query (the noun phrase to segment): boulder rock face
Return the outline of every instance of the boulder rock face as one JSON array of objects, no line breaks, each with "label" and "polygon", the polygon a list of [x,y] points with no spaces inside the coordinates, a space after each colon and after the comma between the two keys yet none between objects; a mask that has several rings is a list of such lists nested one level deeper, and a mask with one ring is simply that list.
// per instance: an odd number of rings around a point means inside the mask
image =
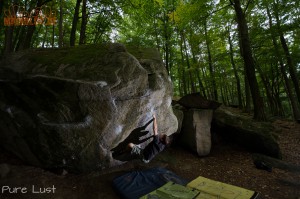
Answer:
[{"label": "boulder rock face", "polygon": [[[152,114],[156,113],[159,132],[169,135],[176,132],[178,124],[171,107],[172,85],[158,52],[152,49],[142,49],[131,47],[126,48],[120,44],[107,44],[103,45],[80,46],[75,48],[36,50],[17,53],[5,58],[0,64],[0,144],[30,164],[46,168],[63,168],[73,172],[86,172],[98,169],[102,169],[123,163],[113,158],[111,150],[116,147],[130,135],[136,129],[143,126],[152,119]],[[151,124],[147,129],[152,132]]]},{"label": "boulder rock face", "polygon": [[253,121],[250,117],[242,115],[233,111],[229,108],[228,108],[222,106],[214,112],[212,126],[212,131],[218,133],[221,137],[230,142],[233,142],[239,145],[248,149],[253,152],[260,153],[275,158],[282,159],[281,151],[277,139],[278,135],[275,129],[271,123]]},{"label": "boulder rock face", "polygon": [[184,118],[184,112],[181,108],[180,106],[175,106],[177,105],[173,106],[173,112],[175,115],[177,119],[178,123],[178,128],[176,132],[176,134],[179,134],[181,132],[183,120]]},{"label": "boulder rock face", "polygon": [[211,149],[211,123],[213,115],[213,110],[205,109],[190,109],[186,111],[184,111],[184,115],[182,128],[180,138],[180,143],[195,152],[200,156],[205,156],[209,154]]}]

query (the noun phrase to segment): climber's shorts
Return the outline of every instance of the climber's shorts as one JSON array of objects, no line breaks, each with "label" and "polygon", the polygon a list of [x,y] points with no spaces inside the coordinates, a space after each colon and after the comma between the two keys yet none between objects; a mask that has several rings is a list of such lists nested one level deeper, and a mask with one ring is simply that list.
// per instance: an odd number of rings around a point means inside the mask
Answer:
[{"label": "climber's shorts", "polygon": [[135,156],[139,159],[140,159],[145,163],[149,163],[149,160],[145,160],[143,154],[143,149],[139,146],[141,145],[138,145],[134,144],[132,149],[131,151],[131,155]]}]

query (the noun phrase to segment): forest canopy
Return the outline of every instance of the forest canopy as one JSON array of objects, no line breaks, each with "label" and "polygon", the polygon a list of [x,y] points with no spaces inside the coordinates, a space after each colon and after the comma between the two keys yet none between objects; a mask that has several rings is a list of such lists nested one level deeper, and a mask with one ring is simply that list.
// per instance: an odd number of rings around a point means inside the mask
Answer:
[{"label": "forest canopy", "polygon": [[[161,54],[166,68],[174,86],[174,96],[183,96],[190,93],[199,92],[203,97],[220,102],[226,105],[240,108],[248,112],[253,111],[255,120],[265,120],[270,117],[282,117],[300,120],[300,89],[299,85],[300,71],[300,0],[294,0],[146,0],[39,0],[0,0],[0,53],[2,57],[18,51],[33,48],[61,48],[80,45],[95,44],[106,42],[119,42],[129,45],[156,48]],[[19,23],[8,24],[8,18],[12,18]]]}]

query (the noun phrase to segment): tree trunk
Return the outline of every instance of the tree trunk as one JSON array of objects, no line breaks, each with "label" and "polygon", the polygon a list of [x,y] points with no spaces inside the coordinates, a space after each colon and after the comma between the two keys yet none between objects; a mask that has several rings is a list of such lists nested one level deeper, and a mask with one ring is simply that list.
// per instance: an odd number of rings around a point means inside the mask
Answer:
[{"label": "tree trunk", "polygon": [[272,114],[275,115],[276,111],[277,113],[276,108],[275,101],[271,93],[272,89],[272,87],[270,85],[268,77],[264,75],[263,71],[261,70],[260,66],[256,65],[258,66],[256,67],[261,78],[263,84],[265,88],[266,96],[267,94],[267,103],[269,106]]},{"label": "tree trunk", "polygon": [[177,67],[178,78],[179,76],[178,86],[179,92],[179,96],[183,96],[184,94],[183,95],[182,82],[180,76],[181,71],[180,70],[180,66]]},{"label": "tree trunk", "polygon": [[212,90],[208,89],[208,85],[210,84],[208,79],[209,79],[208,75],[206,74],[206,70],[204,70],[204,67],[199,68],[201,69],[202,76],[204,80],[204,84],[206,88],[206,99],[210,99],[209,98],[211,99],[212,93],[211,95],[211,91]]},{"label": "tree trunk", "polygon": [[168,25],[169,21],[168,23],[168,17],[164,11],[164,21],[163,19],[164,27],[164,33],[165,43],[164,41],[165,49],[164,47],[165,51],[165,62],[167,71],[170,76],[169,61],[169,52],[170,48],[169,43],[170,38],[169,34]]},{"label": "tree trunk", "polygon": [[42,48],[46,47],[45,46],[46,41],[48,32],[48,26],[46,26],[46,32],[45,32],[42,44]]},{"label": "tree trunk", "polygon": [[288,46],[287,45],[286,41],[282,33],[280,33],[280,39],[282,47],[285,53],[285,55],[287,62],[288,67],[291,78],[294,85],[295,91],[298,99],[298,103],[300,103],[300,95],[299,80],[297,76],[297,72],[295,67],[292,61]]},{"label": "tree trunk", "polygon": [[[200,73],[199,68],[196,68],[196,72],[197,80],[199,85],[199,89],[202,96],[206,98],[206,94],[205,89],[200,77]],[[199,66],[199,64],[197,60],[196,59],[195,54],[193,50],[194,49],[191,49],[192,53],[193,60],[194,64]]]},{"label": "tree trunk", "polygon": [[275,9],[274,13],[275,15],[276,23],[278,31],[280,37],[280,41],[285,54],[286,59],[292,81],[294,85],[295,91],[298,99],[298,103],[300,103],[300,87],[296,69],[293,62],[286,40],[283,34],[283,32],[281,28],[281,23],[278,14],[278,4],[276,1],[274,4]]},{"label": "tree trunk", "polygon": [[[279,49],[279,46],[277,42],[276,37],[273,31],[271,31],[272,41],[274,46],[276,57],[278,60],[280,68],[280,70],[284,79],[286,90],[286,92],[290,100],[294,117],[296,120],[299,119],[300,119],[300,111],[299,107],[298,102],[293,92],[292,86],[286,73],[286,71],[281,55],[278,49]],[[272,17],[269,10],[268,6],[266,6],[268,18],[269,18],[269,24],[271,30],[273,26],[272,20]]]},{"label": "tree trunk", "polygon": [[85,44],[86,44],[86,33],[87,17],[88,16],[87,13],[86,8],[87,0],[83,0],[82,3],[82,20],[81,24],[80,37],[79,43],[80,45]]},{"label": "tree trunk", "polygon": [[181,65],[179,67],[181,66],[181,71],[182,75],[180,79],[180,82],[182,82],[183,94],[183,95],[187,95],[188,93],[187,84],[185,75],[184,60],[183,46],[182,42],[181,33],[180,34],[178,27],[177,30],[178,34],[177,34],[180,48],[181,60]]},{"label": "tree trunk", "polygon": [[282,84],[284,84],[284,79],[282,82],[282,76],[278,66],[278,63],[275,63],[275,67],[271,67],[275,69],[275,73],[276,73],[273,80],[274,90],[273,88],[274,92],[273,93],[275,105],[278,112],[277,115],[284,117],[285,115],[284,109],[282,104],[282,100],[280,98]]},{"label": "tree trunk", "polygon": [[[24,41],[21,43],[23,44],[21,44],[19,49],[21,50],[28,49],[31,47],[32,41],[33,36],[36,29],[36,25],[31,25],[27,27],[27,30]],[[35,14],[32,16],[35,17],[37,12],[38,14],[39,12],[39,11],[42,5],[43,5],[49,1],[52,1],[50,0],[44,1],[44,2],[41,0],[37,0],[36,9],[35,7],[36,11]],[[32,20],[34,20],[33,17]]]},{"label": "tree trunk", "polygon": [[198,68],[197,67],[196,72],[198,81],[200,89],[200,93],[202,93],[202,96],[206,98],[207,98],[206,92],[203,84],[200,77],[200,72]]},{"label": "tree trunk", "polygon": [[262,97],[260,96],[258,83],[256,77],[255,73],[254,60],[252,54],[252,50],[250,46],[250,41],[248,31],[248,27],[244,13],[241,7],[240,0],[233,0],[233,4],[235,9],[236,15],[236,19],[238,24],[238,28],[240,39],[240,48],[242,48],[242,54],[244,61],[245,70],[248,80],[252,97],[253,101],[254,109],[254,119],[261,121],[265,121],[266,119]]},{"label": "tree trunk", "polygon": [[[234,88],[234,84],[233,82],[226,82],[228,83],[224,85],[226,85],[225,89],[226,87],[227,96],[227,100],[229,104],[235,104],[233,103],[234,101],[234,96],[236,95],[232,94],[235,92]],[[229,83],[229,85],[227,84]]]},{"label": "tree trunk", "polygon": [[22,28],[23,30],[24,26],[17,26],[16,28],[15,26],[14,32],[13,47],[14,51],[16,51],[16,47],[20,38],[24,35],[22,35]]},{"label": "tree trunk", "polygon": [[300,102],[300,93],[299,80],[297,74],[297,72],[292,60],[287,44],[286,40],[282,34],[280,34],[280,42],[281,40],[282,47],[284,50],[287,61],[288,69],[289,67],[289,72],[291,76],[292,81],[294,85],[295,90],[298,100],[299,104]]},{"label": "tree trunk", "polygon": [[5,37],[4,50],[4,54],[8,54],[12,52],[13,52],[13,36],[14,26],[7,26],[5,30]]},{"label": "tree trunk", "polygon": [[24,38],[25,30],[26,28],[23,26],[21,26],[20,34],[18,34],[18,39],[15,39],[16,44],[15,47],[15,51],[18,51],[19,50]]},{"label": "tree trunk", "polygon": [[[4,15],[3,11],[4,5],[4,0],[0,0],[0,19],[4,19],[2,17],[2,15]],[[1,25],[0,28],[0,32],[2,32],[2,28],[3,28],[5,27]],[[0,23],[4,25],[4,22]]]},{"label": "tree trunk", "polygon": [[183,64],[182,66],[182,82],[183,90],[183,94],[186,95],[188,94],[187,81],[186,83],[185,70]]},{"label": "tree trunk", "polygon": [[[25,26],[21,26],[21,30],[19,35],[17,36],[15,36],[15,40],[16,44],[14,47],[14,49],[15,51],[19,51],[20,49],[23,45],[25,39],[24,35],[26,34],[28,26],[27,27]],[[28,4],[27,0],[25,0],[24,5],[25,8],[30,7]]]},{"label": "tree trunk", "polygon": [[59,13],[60,11],[59,20],[59,25],[58,23],[59,27],[59,39],[58,44],[59,48],[62,48],[63,46],[63,11],[62,0],[60,0],[59,5]]},{"label": "tree trunk", "polygon": [[195,86],[193,80],[192,71],[189,69],[191,69],[190,64],[188,52],[185,36],[183,31],[181,31],[181,39],[183,44],[185,55],[186,63],[188,68],[189,74],[190,84],[191,88],[191,92],[194,93],[196,92]]},{"label": "tree trunk", "polygon": [[186,95],[187,95],[188,91],[187,90],[187,86],[185,74],[184,63],[184,57],[183,48],[183,44],[181,35],[180,33],[180,38],[179,43],[180,41],[180,46],[181,62],[182,74],[182,78],[183,94]]},{"label": "tree trunk", "polygon": [[214,72],[215,74],[214,68],[212,62],[212,60],[210,48],[210,44],[207,31],[207,25],[206,20],[204,24],[205,31],[205,35],[206,43],[208,58],[209,68],[212,84],[213,95],[213,99],[216,101],[218,101],[218,97],[217,88],[215,78]]},{"label": "tree trunk", "polygon": [[154,28],[155,32],[154,30],[155,34],[156,43],[156,47],[159,53],[160,51],[161,53],[160,44],[159,37],[158,28],[157,30],[158,25],[156,21],[157,19],[158,18],[154,18]]},{"label": "tree trunk", "polygon": [[20,48],[21,50],[28,49],[31,47],[31,43],[33,35],[35,31],[36,27],[35,25],[31,25],[33,26],[28,26],[27,31],[25,38],[23,42],[23,44]]},{"label": "tree trunk", "polygon": [[285,81],[286,88],[288,96],[289,96],[292,107],[292,109],[295,120],[299,120],[300,118],[300,110],[299,106],[297,102],[297,100],[293,93],[292,88],[292,86],[290,82],[289,83],[289,79],[286,74],[285,68],[283,64],[280,64],[280,68],[283,75],[283,77]]},{"label": "tree trunk", "polygon": [[220,86],[221,99],[222,99],[223,104],[227,106],[228,105],[226,101],[225,95],[223,90],[223,86]]},{"label": "tree trunk", "polygon": [[35,31],[33,38],[33,42],[34,41],[31,46],[34,48],[37,48],[39,45],[40,44],[38,40],[37,42],[38,38],[37,40],[38,36],[38,34],[41,32],[42,26],[38,26],[40,27]]},{"label": "tree trunk", "polygon": [[2,13],[4,5],[4,0],[0,0],[0,16],[2,16]]},{"label": "tree trunk", "polygon": [[[13,50],[13,36],[14,28],[16,27],[12,26],[6,26],[5,30],[5,34],[4,49],[4,54],[8,54],[12,52],[13,52],[14,48]],[[14,10],[14,6],[11,6],[10,9],[10,13],[13,13],[14,16],[16,14],[16,10]],[[1,3],[3,7],[3,2],[1,2]],[[2,15],[2,12],[1,13]]]},{"label": "tree trunk", "polygon": [[236,78],[236,84],[238,95],[238,105],[239,109],[242,109],[243,107],[241,93],[241,88],[240,79],[238,75],[238,73],[234,60],[233,47],[231,38],[229,28],[228,29],[228,39],[229,47],[230,47],[229,49],[231,64],[234,70],[235,80]]},{"label": "tree trunk", "polygon": [[54,48],[55,38],[55,27],[53,24],[52,29],[52,37],[51,44],[52,48]]},{"label": "tree trunk", "polygon": [[76,36],[76,31],[77,25],[79,18],[79,13],[80,5],[82,0],[77,0],[76,3],[75,10],[73,18],[72,26],[70,36],[70,46],[75,46]]},{"label": "tree trunk", "polygon": [[[4,0],[0,0],[0,19],[2,17],[3,13],[4,4]],[[0,28],[0,32],[2,28],[2,27],[1,25]]]}]

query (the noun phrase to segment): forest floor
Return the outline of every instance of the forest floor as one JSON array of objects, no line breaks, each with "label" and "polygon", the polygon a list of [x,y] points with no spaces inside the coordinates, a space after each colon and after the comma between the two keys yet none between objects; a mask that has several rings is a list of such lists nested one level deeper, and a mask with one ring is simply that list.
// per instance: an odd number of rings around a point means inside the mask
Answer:
[{"label": "forest floor", "polygon": [[[113,199],[118,197],[112,187],[112,180],[117,176],[133,170],[150,168],[158,166],[164,167],[172,171],[178,175],[188,180],[192,180],[200,176],[223,182],[259,192],[262,198],[271,199],[300,199],[300,173],[295,173],[275,168],[270,172],[263,170],[257,169],[253,163],[251,153],[240,147],[220,142],[213,144],[211,152],[207,157],[200,157],[186,150],[179,147],[170,147],[156,157],[153,161],[148,164],[143,164],[138,161],[134,161],[128,162],[121,166],[104,171],[81,175],[69,174],[58,175],[42,169],[29,166],[24,164],[19,160],[3,150],[0,150],[0,183],[1,187],[5,186],[14,187],[26,187],[29,193],[1,193],[0,198],[7,198],[11,199],[18,198],[28,198],[33,199],[37,198],[52,199],[77,199],[86,198]],[[279,138],[279,142],[282,152],[284,161],[300,166],[300,124],[289,121],[278,120],[274,122],[275,127],[281,129]],[[55,193],[30,193],[33,185],[37,191],[40,188],[55,187]]]}]

